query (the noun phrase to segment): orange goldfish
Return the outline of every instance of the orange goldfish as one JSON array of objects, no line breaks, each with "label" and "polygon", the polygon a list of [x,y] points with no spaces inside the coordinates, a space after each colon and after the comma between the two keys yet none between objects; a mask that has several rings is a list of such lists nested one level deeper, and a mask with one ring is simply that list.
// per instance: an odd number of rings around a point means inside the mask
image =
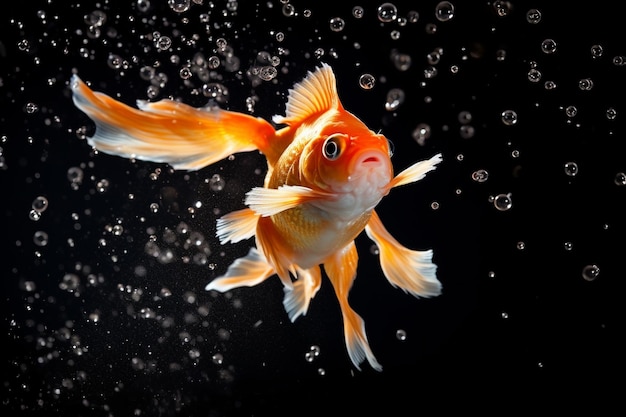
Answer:
[{"label": "orange goldfish", "polygon": [[179,102],[165,99],[157,102],[137,101],[138,110],[90,89],[75,74],[71,81],[74,103],[96,123],[96,132],[87,142],[100,151],[114,155],[170,164],[174,169],[197,170],[238,152],[258,150],[267,158],[268,169],[263,187],[255,187],[245,195],[245,208],[225,215],[217,220],[216,233],[221,243],[237,242],[254,237],[256,244],[247,255],[234,261],[223,275],[211,281],[205,289],[223,292],[242,286],[254,286],[277,274],[284,287],[284,306],[291,321],[307,313],[310,302],[322,284],[322,268],[334,288],[342,312],[346,347],[352,363],[358,370],[366,359],[373,370],[383,370],[369,347],[363,320],[348,304],[348,294],[356,276],[358,256],[354,240],[363,230],[378,246],[381,268],[389,283],[416,297],[430,297],[440,295],[441,285],[436,276],[437,267],[432,261],[432,250],[418,251],[405,248],[387,231],[374,208],[392,188],[420,180],[443,159],[440,154],[410,166],[394,177],[389,142],[383,135],[373,132],[358,118],[344,109],[338,97],[335,76],[330,66],[323,64],[289,91],[285,116],[274,116],[273,123],[281,127],[277,129],[266,120],[241,113],[212,108],[194,108]]}]

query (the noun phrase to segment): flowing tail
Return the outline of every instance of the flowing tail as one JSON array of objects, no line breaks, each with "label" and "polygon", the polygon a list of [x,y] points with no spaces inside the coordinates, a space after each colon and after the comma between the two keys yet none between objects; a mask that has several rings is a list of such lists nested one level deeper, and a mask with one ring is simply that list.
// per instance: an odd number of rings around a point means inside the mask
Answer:
[{"label": "flowing tail", "polygon": [[195,108],[173,100],[162,100],[157,102],[137,101],[138,110],[126,105],[102,93],[92,91],[77,75],[72,75],[71,86],[74,104],[96,123],[96,131],[94,136],[88,139],[89,144],[102,152],[123,157],[170,164],[173,168],[183,170],[197,170],[223,159],[235,153],[250,151],[257,149],[265,153],[271,151],[270,144],[276,132],[271,124],[262,119],[245,114],[218,109]]}]

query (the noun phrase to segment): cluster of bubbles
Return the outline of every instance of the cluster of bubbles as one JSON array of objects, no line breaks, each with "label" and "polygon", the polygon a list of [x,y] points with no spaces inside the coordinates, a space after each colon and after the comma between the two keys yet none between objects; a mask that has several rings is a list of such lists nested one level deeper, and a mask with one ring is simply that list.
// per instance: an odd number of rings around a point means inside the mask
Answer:
[{"label": "cluster of bubbles", "polygon": [[[97,202],[114,200],[116,184],[92,162],[84,163],[68,162],[61,175],[61,196],[53,190],[29,194],[19,213],[33,228],[26,237],[34,249],[36,265],[46,265],[46,250],[78,250],[96,236],[95,250],[108,256],[92,262],[71,260],[69,267],[61,264],[51,276],[55,289],[75,300],[85,296],[80,317],[49,328],[32,318],[26,327],[37,333],[38,365],[64,361],[71,364],[98,348],[87,340],[94,337],[87,325],[104,327],[109,323],[132,327],[132,321],[156,324],[158,336],[141,341],[147,345],[180,347],[182,357],[163,365],[149,347],[131,349],[124,366],[139,374],[156,375],[167,370],[195,369],[202,361],[218,367],[217,378],[230,381],[237,372],[230,364],[226,345],[232,332],[212,315],[219,298],[188,289],[204,285],[217,269],[225,267],[212,235],[213,220],[221,210],[199,198],[182,211],[171,196],[177,192],[158,168],[148,173],[153,193],[147,202],[103,211]],[[136,0],[133,4],[135,15],[123,17],[131,23],[133,37],[144,49],[134,55],[121,44],[127,41],[121,17],[109,11],[107,1],[88,11],[73,33],[82,38],[76,45],[68,43],[85,63],[97,62],[117,76],[136,74],[145,86],[145,96],[151,100],[172,96],[173,87],[204,100],[210,106],[228,104],[236,87],[254,88],[276,84],[294,59],[286,44],[291,31],[273,27],[267,30],[270,41],[255,48],[252,53],[238,50],[236,43],[248,35],[231,27],[234,19],[245,5],[235,0],[226,0],[222,8],[205,0],[166,0],[170,18],[153,15],[155,0]],[[303,48],[314,50],[306,56],[325,60],[338,57],[337,49],[318,47],[314,39],[321,39],[327,31],[332,36],[348,35],[352,25],[374,14],[376,24],[388,30],[389,52],[384,58],[402,75],[417,71],[411,82],[424,89],[447,75],[457,76],[471,55],[464,47],[459,51],[436,46],[420,56],[396,49],[393,42],[404,38],[403,28],[422,22],[426,35],[439,34],[461,17],[453,2],[443,0],[428,10],[403,10],[391,2],[381,2],[375,9],[355,5],[347,15],[332,15]],[[565,40],[551,33],[532,45],[536,52],[519,78],[543,91],[574,90],[572,102],[559,103],[566,126],[576,124],[590,112],[597,111],[608,124],[621,118],[621,108],[613,103],[591,111],[584,105],[585,95],[595,94],[603,85],[597,75],[573,74],[573,81],[561,80],[547,63],[565,50]],[[447,163],[460,165],[468,184],[482,194],[480,202],[499,219],[513,215],[524,196],[508,186],[502,172],[474,162],[461,152]],[[429,119],[412,119],[407,136],[421,147],[445,145],[442,133],[454,132],[464,146],[483,139],[479,131],[485,118],[477,111],[455,108],[449,125],[439,126]],[[352,83],[367,94],[385,87],[381,109],[387,116],[394,116],[407,109],[411,95],[405,87],[388,86],[391,78],[360,66]],[[64,216],[76,233],[67,239],[67,247],[55,246],[47,220],[63,207],[67,187],[94,207],[81,212],[73,209]],[[517,105],[507,104],[491,114],[504,137],[530,121]],[[20,280],[30,314],[39,303],[63,304],[41,289],[45,284],[30,275]],[[626,65],[626,54],[614,53],[602,43],[591,43],[583,51],[597,66],[606,63],[622,70]],[[185,290],[151,280],[160,272],[179,267],[201,271],[202,280],[180,284]],[[48,106],[29,96],[16,107],[28,118],[44,117],[46,130],[61,125]],[[554,163],[570,185],[588,174],[587,166],[572,156]],[[277,2],[263,2],[253,7],[273,7],[292,24],[296,16],[311,18],[317,11],[309,9],[299,10],[295,4],[284,0]],[[94,377],[80,369],[75,376],[51,382],[47,389],[53,399]],[[203,192],[226,199],[227,174],[212,173],[204,181]],[[588,285],[607,274],[608,267],[585,260],[577,279]],[[16,50],[28,57],[43,41],[25,35],[15,43]],[[526,24],[539,29],[546,19],[541,9],[531,8],[524,12]],[[11,171],[6,159],[12,138],[0,135],[0,172]],[[494,1],[489,3],[499,20],[512,16],[511,1]],[[626,189],[626,172],[617,170],[605,179],[613,188]],[[304,355],[305,363],[322,363],[319,345],[311,345]],[[245,108],[250,114],[259,109],[259,97],[246,90]],[[514,248],[525,254],[534,250],[532,242],[516,237]],[[242,301],[230,293],[219,297],[235,309],[241,309]],[[189,221],[205,206],[208,220],[199,224]],[[36,13],[42,25],[56,19],[42,9]],[[75,136],[84,141],[89,130],[85,125],[74,129]],[[394,340],[407,341],[409,330],[397,329]],[[507,51],[501,48],[493,58],[500,62],[508,60]],[[572,252],[576,241],[560,243],[563,251]],[[443,199],[429,202],[432,211],[440,211]],[[29,144],[38,144],[38,138],[30,133],[23,136]],[[140,190],[133,190],[124,203],[132,203]],[[132,257],[130,272],[124,275],[125,261]],[[513,159],[519,159],[519,149],[507,150]],[[45,78],[47,86],[57,85],[56,77]],[[317,375],[326,376],[328,368],[316,367]],[[438,98],[427,95],[423,100],[427,106]],[[454,55],[458,62],[446,65],[446,57]],[[175,219],[166,225],[156,222],[159,218]],[[69,359],[61,354],[66,345],[71,354]],[[371,254],[378,257],[380,250],[373,244]],[[497,311],[506,320],[512,311]],[[107,54],[100,54],[97,47],[106,46]],[[38,66],[43,58],[34,56],[33,63]],[[495,271],[488,271],[489,279],[496,279]],[[188,29],[199,22],[201,30]],[[141,250],[132,252],[133,245],[138,243]],[[11,326],[17,334],[20,323]],[[131,210],[141,211],[134,219]],[[104,212],[96,218],[91,211]],[[109,283],[117,290],[111,295]]]}]

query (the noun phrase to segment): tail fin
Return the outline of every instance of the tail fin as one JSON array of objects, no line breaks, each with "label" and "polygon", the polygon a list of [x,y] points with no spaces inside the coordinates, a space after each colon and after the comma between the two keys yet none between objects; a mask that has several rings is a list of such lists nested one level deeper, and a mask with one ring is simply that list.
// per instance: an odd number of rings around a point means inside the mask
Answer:
[{"label": "tail fin", "polygon": [[71,86],[74,104],[96,123],[96,134],[87,141],[97,149],[108,154],[170,164],[174,169],[189,170],[197,170],[239,152],[251,151],[256,149],[267,152],[275,132],[274,128],[266,121],[246,114],[217,109],[213,110],[192,107],[172,100],[162,100],[157,102],[137,101],[138,109],[125,105],[102,93],[94,92],[76,75],[72,75]]},{"label": "tail fin", "polygon": [[420,251],[411,250],[403,246],[386,230],[376,212],[374,211],[365,229],[367,234],[379,247],[381,267],[385,276],[392,285],[400,288],[416,297],[430,297],[439,295],[441,291],[441,284],[436,277],[437,266],[432,261],[432,250]]},{"label": "tail fin", "polygon": [[372,368],[378,371],[382,371],[382,367],[376,359],[370,348],[365,331],[364,321],[350,306],[348,302],[348,294],[356,275],[356,271],[358,256],[354,242],[351,242],[348,246],[328,260],[324,264],[325,270],[335,290],[343,316],[345,341],[349,356],[356,368],[360,370],[360,365],[366,358]]}]

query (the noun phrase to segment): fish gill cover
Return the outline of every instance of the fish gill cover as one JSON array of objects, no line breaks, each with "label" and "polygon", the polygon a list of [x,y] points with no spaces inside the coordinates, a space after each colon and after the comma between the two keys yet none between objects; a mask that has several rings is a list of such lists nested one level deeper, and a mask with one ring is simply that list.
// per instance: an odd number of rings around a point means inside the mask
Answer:
[{"label": "fish gill cover", "polygon": [[[391,412],[438,399],[445,408],[462,397],[469,409],[486,410],[502,399],[539,403],[608,406],[618,396],[610,381],[625,372],[622,293],[626,201],[625,112],[626,46],[621,39],[621,24],[611,2],[593,3],[504,1],[334,2],[330,7],[314,1],[153,0],[80,2],[51,0],[24,2],[4,11],[0,28],[0,210],[4,217],[1,258],[3,311],[2,415],[160,416],[281,415],[335,410],[334,401],[354,412],[382,404]],[[221,246],[215,235],[215,219],[242,206],[246,191],[263,183],[265,160],[258,152],[239,154],[196,172],[175,171],[166,165],[112,157],[92,149],[85,139],[94,133],[94,124],[72,105],[69,81],[76,72],[95,89],[133,106],[137,100],[175,99],[194,106],[217,106],[266,118],[283,113],[288,89],[322,62],[332,65],[344,107],[393,141],[395,171],[441,151],[445,162],[420,183],[393,190],[376,209],[392,234],[409,248],[432,248],[444,291],[439,297],[419,300],[389,286],[380,270],[376,246],[359,237],[359,270],[349,301],[365,321],[371,346],[385,369],[380,374],[367,367],[357,372],[345,354],[339,306],[326,279],[306,315],[291,324],[284,310],[279,279],[221,294],[203,291],[206,284],[248,251],[251,241]]]}]

